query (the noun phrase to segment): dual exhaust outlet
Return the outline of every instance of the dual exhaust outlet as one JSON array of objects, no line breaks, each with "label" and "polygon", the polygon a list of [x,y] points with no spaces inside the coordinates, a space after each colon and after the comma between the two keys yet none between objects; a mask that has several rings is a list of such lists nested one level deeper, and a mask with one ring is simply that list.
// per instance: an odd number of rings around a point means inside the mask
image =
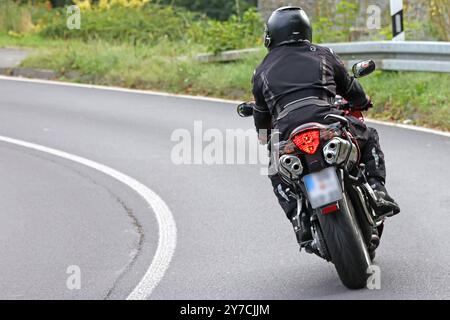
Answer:
[{"label": "dual exhaust outlet", "polygon": [[[341,166],[345,164],[347,169],[351,169],[358,162],[358,149],[356,145],[344,139],[337,137],[335,137],[327,143],[323,149],[324,159],[328,164],[333,165]],[[280,157],[279,170],[280,174],[290,180],[298,180],[302,174],[304,169],[300,158],[294,155],[284,155]]]},{"label": "dual exhaust outlet", "polygon": [[324,157],[326,162],[331,165],[336,165],[340,166],[345,165],[347,169],[351,169],[358,161],[358,149],[356,145],[352,143],[347,140],[337,137],[335,137],[330,141],[326,144],[323,150]]}]

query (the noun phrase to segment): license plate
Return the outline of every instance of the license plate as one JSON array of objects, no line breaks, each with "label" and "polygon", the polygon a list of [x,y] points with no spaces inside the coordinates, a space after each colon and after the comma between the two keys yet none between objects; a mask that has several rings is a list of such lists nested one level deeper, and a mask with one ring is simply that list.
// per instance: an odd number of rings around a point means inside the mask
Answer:
[{"label": "license plate", "polygon": [[330,167],[320,172],[308,175],[303,178],[304,183],[307,191],[309,200],[311,205],[313,209],[316,209],[338,201],[343,199],[342,191],[339,180],[337,176],[335,168]]}]

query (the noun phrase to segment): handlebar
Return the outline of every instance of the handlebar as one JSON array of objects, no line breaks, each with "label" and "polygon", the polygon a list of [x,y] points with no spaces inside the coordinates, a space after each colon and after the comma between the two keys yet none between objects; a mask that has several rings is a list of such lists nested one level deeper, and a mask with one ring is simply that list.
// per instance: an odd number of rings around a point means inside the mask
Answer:
[{"label": "handlebar", "polygon": [[[366,111],[372,107],[371,101],[365,108],[360,108],[356,107],[350,102],[339,96],[336,96],[334,103],[334,107],[345,112],[347,114],[353,114],[359,118],[362,117],[362,111]],[[237,108],[237,113],[242,117],[250,117],[253,115],[254,109],[256,106],[252,100],[251,102],[247,102],[240,104]]]},{"label": "handlebar", "polygon": [[334,105],[337,109],[347,111],[347,110],[351,110],[353,108],[353,104],[352,104],[348,101],[343,98],[344,97],[337,96],[335,99]]},{"label": "handlebar", "polygon": [[253,114],[254,109],[256,106],[254,102],[245,102],[237,106],[237,112],[239,116],[244,118],[247,117],[251,117]]},{"label": "handlebar", "polygon": [[372,108],[373,106],[372,102],[371,101],[369,97],[368,100],[369,101],[367,105],[363,107],[356,106],[350,102],[339,96],[337,96],[335,100],[334,106],[339,110],[352,112],[354,111],[359,112],[366,111]]}]

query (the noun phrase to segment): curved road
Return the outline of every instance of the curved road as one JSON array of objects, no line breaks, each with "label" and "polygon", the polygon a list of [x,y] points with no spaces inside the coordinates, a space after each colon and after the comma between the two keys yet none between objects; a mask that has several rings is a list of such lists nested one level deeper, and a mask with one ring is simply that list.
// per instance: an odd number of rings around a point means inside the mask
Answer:
[{"label": "curved road", "polygon": [[[298,254],[292,230],[278,207],[267,178],[260,175],[260,165],[174,165],[171,159],[171,152],[176,143],[170,140],[174,130],[183,128],[194,132],[194,121],[203,121],[203,129],[216,128],[223,132],[227,129],[252,128],[251,120],[237,118],[234,105],[204,100],[22,81],[0,78],[0,135],[30,142],[63,151],[104,164],[136,179],[158,194],[170,207],[177,225],[177,246],[169,267],[149,299],[404,299],[412,298],[450,299],[450,257],[449,248],[450,220],[450,171],[444,166],[450,162],[450,138],[431,134],[382,125],[374,126],[379,130],[389,169],[388,186],[403,208],[403,214],[389,221],[376,262],[381,268],[381,290],[348,291],[340,283],[332,265],[306,254]],[[155,215],[142,198],[126,185],[88,167],[45,153],[0,141],[1,172],[0,195],[0,299],[125,299],[144,276],[155,254],[160,230]],[[81,290],[70,290],[66,287],[68,266],[78,266],[81,272]]]}]

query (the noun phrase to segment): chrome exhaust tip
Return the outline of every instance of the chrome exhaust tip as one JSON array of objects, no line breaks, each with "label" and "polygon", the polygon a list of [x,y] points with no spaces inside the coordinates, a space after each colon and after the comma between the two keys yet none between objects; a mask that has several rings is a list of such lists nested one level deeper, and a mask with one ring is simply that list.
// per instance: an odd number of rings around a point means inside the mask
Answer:
[{"label": "chrome exhaust tip", "polygon": [[324,158],[327,163],[331,165],[343,165],[346,160],[348,155],[348,160],[347,167],[351,167],[357,162],[358,156],[358,150],[356,146],[348,141],[338,137],[335,137],[327,143],[323,149]]},{"label": "chrome exhaust tip", "polygon": [[303,172],[303,166],[300,159],[298,157],[290,155],[283,155],[280,159],[280,172],[285,176],[289,178],[298,179]]}]

